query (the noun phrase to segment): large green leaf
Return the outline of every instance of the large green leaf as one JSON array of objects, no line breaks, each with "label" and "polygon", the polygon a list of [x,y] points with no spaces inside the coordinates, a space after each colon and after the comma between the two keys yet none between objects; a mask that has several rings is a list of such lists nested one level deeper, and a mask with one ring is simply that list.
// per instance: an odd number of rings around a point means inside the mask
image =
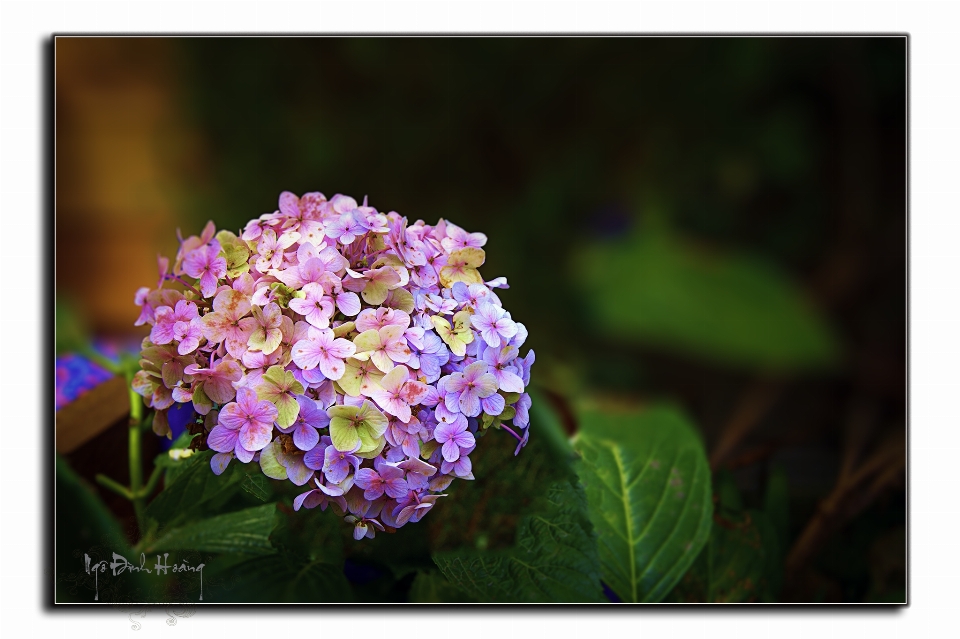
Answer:
[{"label": "large green leaf", "polygon": [[147,554],[167,550],[192,550],[204,552],[237,553],[260,555],[275,553],[269,537],[275,525],[276,504],[267,504],[201,520],[195,523],[171,531],[158,540],[148,545],[146,550]]},{"label": "large green leaf", "polygon": [[773,369],[802,369],[828,366],[837,358],[837,342],[826,322],[805,299],[802,291],[771,264],[745,255],[712,253],[696,249],[661,230],[651,230],[613,242],[587,244],[577,257],[575,270],[582,289],[600,329],[613,338],[666,347],[726,364]]},{"label": "large green leaf", "polygon": [[655,407],[643,411],[607,412],[592,409],[582,410],[579,433],[573,445],[582,457],[577,469],[586,490],[590,516],[599,537],[599,552],[604,580],[624,602],[656,602],[662,600],[693,562],[710,533],[711,495],[709,469],[701,441],[689,422],[676,410],[666,407]]},{"label": "large green leaf", "polygon": [[271,516],[273,526],[268,535],[268,544],[274,550],[273,554],[252,558],[245,558],[235,553],[221,556],[210,563],[210,574],[211,595],[206,598],[210,601],[246,603],[334,603],[354,601],[354,593],[343,572],[344,558],[340,526],[341,520],[331,512],[323,512],[318,509],[295,512],[287,501],[275,506],[265,505],[250,510],[273,509]]},{"label": "large green leaf", "polygon": [[236,467],[240,464],[231,464],[223,474],[218,476],[214,474],[210,466],[211,451],[205,451],[193,455],[177,464],[174,477],[171,482],[171,472],[174,468],[167,468],[167,481],[165,487],[147,507],[144,513],[164,528],[168,527],[196,512],[203,506],[215,498],[227,496],[226,493],[236,491],[239,486],[243,473]]},{"label": "large green leaf", "polygon": [[437,553],[433,559],[449,582],[480,602],[605,602],[602,590],[596,542],[586,511],[585,497],[581,486],[562,480],[548,487],[543,504],[521,520],[518,529],[516,546],[510,550],[493,552],[474,551]]}]

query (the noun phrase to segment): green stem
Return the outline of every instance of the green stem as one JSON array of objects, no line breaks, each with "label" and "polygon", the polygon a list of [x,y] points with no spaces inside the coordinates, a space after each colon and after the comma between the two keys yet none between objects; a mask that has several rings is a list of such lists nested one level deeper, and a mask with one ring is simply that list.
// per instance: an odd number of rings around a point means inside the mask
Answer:
[{"label": "green stem", "polygon": [[143,513],[145,503],[142,479],[141,444],[141,423],[143,419],[143,401],[141,397],[132,387],[132,374],[129,370],[126,375],[131,409],[131,413],[128,430],[129,436],[129,453],[130,491],[141,537],[145,531],[145,522]]},{"label": "green stem", "polygon": [[155,466],[144,488],[141,491],[142,498],[146,498],[150,496],[154,490],[160,478],[162,471],[161,467]]},{"label": "green stem", "polygon": [[122,485],[114,480],[103,474],[97,474],[95,477],[96,481],[103,486],[117,493],[127,499],[132,499],[133,497],[128,488]]}]

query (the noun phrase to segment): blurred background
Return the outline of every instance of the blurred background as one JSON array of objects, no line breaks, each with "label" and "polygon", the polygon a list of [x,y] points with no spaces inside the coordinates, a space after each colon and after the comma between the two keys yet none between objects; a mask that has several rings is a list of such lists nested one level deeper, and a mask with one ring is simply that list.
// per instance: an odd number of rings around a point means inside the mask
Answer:
[{"label": "blurred background", "polygon": [[[539,392],[572,435],[577,403],[588,398],[637,404],[666,399],[682,406],[702,431],[717,485],[735,484],[747,505],[761,503],[774,473],[789,486],[784,601],[901,601],[905,593],[906,455],[906,40],[899,38],[490,38],[58,38],[55,45],[57,338],[72,330],[133,348],[147,332],[135,330],[134,291],[157,283],[156,254],[175,255],[177,230],[197,235],[207,220],[237,232],[248,220],[276,209],[280,191],[342,193],[432,224],[441,217],[488,236],[485,279],[506,275],[511,287],[500,294],[506,308],[529,328]],[[449,510],[463,509],[456,537],[482,548],[508,542],[524,500],[499,483],[476,484]],[[76,444],[66,459],[84,478],[105,470],[116,450],[115,478],[123,482],[125,435],[122,429]],[[58,362],[58,409],[77,398],[62,389],[85,375]],[[513,468],[525,479],[551,474],[550,466],[535,454]],[[440,516],[429,533],[432,548],[454,544]],[[508,442],[489,453],[491,469],[513,460]],[[116,515],[129,518],[129,504],[97,488]]]}]

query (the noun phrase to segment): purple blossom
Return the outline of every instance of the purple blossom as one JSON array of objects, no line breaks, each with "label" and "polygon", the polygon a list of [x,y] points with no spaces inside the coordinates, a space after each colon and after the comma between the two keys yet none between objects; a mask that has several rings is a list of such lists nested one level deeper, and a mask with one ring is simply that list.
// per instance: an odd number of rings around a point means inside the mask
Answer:
[{"label": "purple blossom", "polygon": [[456,282],[451,290],[453,297],[461,306],[465,306],[476,309],[484,302],[488,302],[500,307],[500,299],[485,286],[481,284],[472,284],[468,285],[462,282]]},{"label": "purple blossom", "polygon": [[514,424],[521,427],[526,427],[529,423],[529,409],[532,404],[530,396],[526,393],[522,393],[520,397],[514,406],[516,414],[513,420]]},{"label": "purple blossom", "polygon": [[206,314],[202,317],[203,333],[205,338],[212,343],[224,343],[226,350],[234,357],[241,357],[246,350],[250,331],[240,325],[240,321],[250,312],[251,306],[248,297],[241,292],[234,290],[225,290],[217,294],[213,302],[213,311]]},{"label": "purple blossom", "polygon": [[256,262],[256,267],[262,274],[270,270],[280,268],[283,262],[284,251],[295,243],[299,237],[299,233],[293,232],[285,232],[278,237],[276,231],[270,227],[263,230],[257,245],[259,257]]},{"label": "purple blossom", "polygon": [[486,362],[475,362],[464,368],[463,372],[454,373],[447,378],[444,387],[447,393],[444,401],[447,409],[452,412],[458,411],[468,417],[475,417],[481,413],[481,400],[488,397],[496,392],[498,386],[496,378],[488,372],[488,366]]},{"label": "purple blossom", "polygon": [[324,450],[324,462],[322,467],[322,471],[327,480],[334,484],[342,483],[350,473],[351,466],[355,472],[359,469],[360,461],[355,455],[347,452],[338,451],[334,446],[330,445]]},{"label": "purple blossom", "polygon": [[471,319],[473,326],[479,330],[482,338],[491,347],[499,347],[501,343],[501,337],[508,340],[517,334],[517,324],[509,318],[509,314],[500,307],[482,301]]},{"label": "purple blossom", "polygon": [[198,316],[189,321],[180,321],[175,323],[173,327],[173,332],[174,340],[179,342],[178,347],[178,353],[181,355],[186,355],[196,350],[199,346],[200,340],[203,336],[202,331],[202,322]]},{"label": "purple blossom", "polygon": [[238,458],[248,457],[245,453],[250,453],[248,461],[252,458],[252,453],[260,450],[270,443],[274,423],[278,414],[277,408],[267,400],[258,400],[255,392],[246,388],[240,388],[237,393],[237,401],[228,404],[220,410],[218,425],[213,428],[208,437],[208,446],[218,452],[227,452],[234,451]]},{"label": "purple blossom", "polygon": [[330,502],[335,503],[344,511],[348,509],[345,499],[343,498],[344,490],[337,486],[329,486],[322,483],[317,478],[313,478],[317,488],[298,495],[293,502],[294,510],[297,511],[302,507],[309,509],[314,508],[319,505],[324,511]]},{"label": "purple blossom", "polygon": [[299,395],[295,398],[299,406],[299,411],[296,419],[290,427],[277,429],[284,433],[292,434],[294,444],[301,451],[310,451],[316,447],[320,440],[319,430],[326,428],[329,424],[329,418],[325,410],[319,407],[316,401],[303,395]]},{"label": "purple blossom", "polygon": [[409,379],[409,370],[406,366],[398,365],[383,377],[380,382],[381,389],[370,390],[370,397],[387,413],[396,417],[405,423],[411,420],[411,406],[416,406],[427,393],[427,385],[416,380]]},{"label": "purple blossom", "polygon": [[325,230],[327,237],[334,239],[344,245],[348,245],[352,243],[359,237],[365,234],[367,230],[363,224],[356,218],[352,210],[342,214],[327,225]]},{"label": "purple blossom", "polygon": [[405,472],[398,467],[385,463],[380,466],[379,470],[368,468],[362,468],[356,472],[355,482],[357,486],[364,489],[364,498],[373,501],[385,493],[390,497],[395,498],[402,496],[407,492],[407,483],[404,478]]},{"label": "purple blossom", "polygon": [[318,367],[325,377],[332,380],[339,380],[345,373],[344,359],[353,355],[356,351],[355,344],[343,338],[336,338],[332,330],[326,328],[312,330],[308,339],[297,341],[293,346],[291,353],[294,363],[303,369],[308,370]]},{"label": "purple blossom", "polygon": [[446,226],[447,237],[443,238],[441,243],[444,250],[450,253],[462,248],[473,247],[479,248],[485,245],[487,241],[486,235],[482,233],[468,233],[463,229],[447,221]]},{"label": "purple blossom", "polygon": [[472,472],[472,463],[470,459],[467,455],[461,455],[457,460],[452,462],[444,459],[441,464],[441,472],[448,475],[452,474],[460,478],[467,479],[474,479]]},{"label": "purple blossom", "polygon": [[305,285],[301,291],[306,295],[303,299],[297,298],[290,300],[289,307],[296,312],[304,316],[307,322],[318,328],[327,328],[334,311],[334,300],[325,294],[323,287],[319,284],[311,282]]},{"label": "purple blossom", "polygon": [[[518,348],[511,346],[505,346],[500,349],[489,347],[484,351],[482,359],[489,365],[489,372],[496,378],[499,389],[508,392],[523,392],[525,385],[523,380],[517,373],[517,368],[508,364],[517,360]],[[529,376],[529,367],[527,371]]]},{"label": "purple blossom", "polygon": [[163,306],[158,307],[155,312],[155,323],[151,331],[150,339],[155,344],[167,344],[175,340],[175,328],[177,323],[189,323],[193,320],[198,318],[198,309],[195,303],[180,299],[174,308]]},{"label": "purple blossom", "polygon": [[437,442],[442,444],[442,451],[443,459],[447,462],[456,462],[461,456],[462,450],[475,446],[476,442],[474,435],[468,431],[467,420],[462,418],[451,423],[443,423],[437,426],[434,432],[434,436]]},{"label": "purple blossom", "polygon": [[201,294],[205,297],[210,297],[215,293],[218,281],[226,275],[226,259],[219,256],[221,245],[213,240],[209,245],[203,246],[188,253],[185,258],[183,264],[184,272],[189,276],[200,279]]}]

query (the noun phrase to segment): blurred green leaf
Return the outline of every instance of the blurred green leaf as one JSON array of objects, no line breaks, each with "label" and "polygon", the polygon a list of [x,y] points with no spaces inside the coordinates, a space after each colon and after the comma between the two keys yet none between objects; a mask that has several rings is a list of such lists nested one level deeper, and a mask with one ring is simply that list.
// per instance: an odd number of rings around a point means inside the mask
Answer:
[{"label": "blurred green leaf", "polygon": [[606,602],[602,590],[596,540],[586,512],[586,502],[583,489],[572,481],[561,481],[549,486],[541,510],[536,509],[519,523],[516,548],[494,552],[472,551],[436,553],[433,560],[450,582],[480,602]]},{"label": "blurred green leaf", "polygon": [[62,298],[56,298],[55,303],[55,351],[57,355],[67,352],[80,352],[89,345],[89,331],[78,310],[74,304]]},{"label": "blurred green leaf", "polygon": [[270,541],[269,536],[275,525],[276,504],[268,504],[201,520],[197,522],[171,531],[147,546],[145,552],[150,553],[168,550],[190,550],[221,553],[238,553],[258,555],[271,554],[276,552]]},{"label": "blurred green leaf", "polygon": [[420,570],[414,579],[409,592],[409,602],[414,603],[475,603],[475,600],[471,598],[462,591],[451,584],[437,571],[424,572]]},{"label": "blurred green leaf", "polygon": [[590,517],[599,536],[599,555],[603,570],[603,579],[624,602],[658,602],[665,596],[689,567],[708,538],[712,508],[709,469],[702,443],[690,423],[676,410],[666,407],[655,407],[639,412],[601,412],[596,409],[584,410],[580,416],[580,430],[573,444],[582,457],[577,470],[586,489]]},{"label": "blurred green leaf", "polygon": [[728,364],[778,370],[816,368],[831,365],[838,355],[836,341],[825,320],[807,303],[801,291],[772,265],[737,253],[723,254],[701,251],[660,229],[626,237],[618,242],[600,242],[587,245],[575,259],[575,271],[591,312],[611,339],[622,339],[669,348]]}]

